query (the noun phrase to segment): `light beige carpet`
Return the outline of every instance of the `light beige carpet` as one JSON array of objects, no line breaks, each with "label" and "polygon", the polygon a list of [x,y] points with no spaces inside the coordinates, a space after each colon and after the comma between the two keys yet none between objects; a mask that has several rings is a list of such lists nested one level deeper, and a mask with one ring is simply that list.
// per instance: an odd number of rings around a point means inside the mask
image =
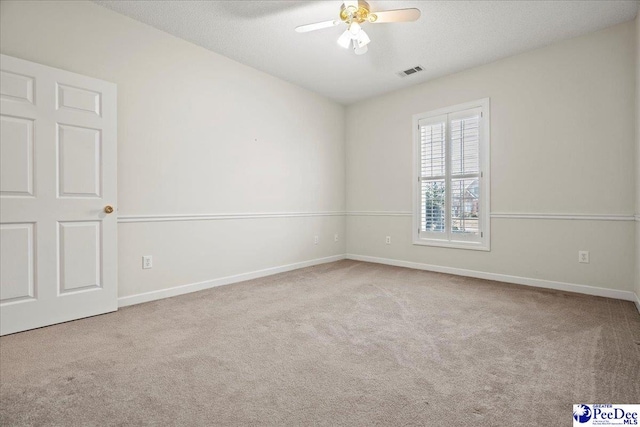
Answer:
[{"label": "light beige carpet", "polygon": [[343,261],[126,308],[118,312],[0,338],[0,425],[108,426],[113,425],[300,425],[557,426],[572,425],[572,403],[640,403],[640,317],[633,303],[353,261]]}]

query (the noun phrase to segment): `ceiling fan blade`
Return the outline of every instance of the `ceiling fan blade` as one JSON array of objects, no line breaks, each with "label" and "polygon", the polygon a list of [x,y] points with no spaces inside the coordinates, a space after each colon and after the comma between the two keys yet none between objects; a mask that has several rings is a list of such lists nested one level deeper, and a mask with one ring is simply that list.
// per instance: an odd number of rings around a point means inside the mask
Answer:
[{"label": "ceiling fan blade", "polygon": [[[403,9],[391,10],[375,12],[369,17],[369,21],[373,23],[386,23],[403,22],[407,22],[416,21],[420,17],[421,13],[419,9],[413,8]],[[372,19],[372,15],[376,16],[378,19]]]},{"label": "ceiling fan blade", "polygon": [[295,28],[295,31],[299,33],[303,33],[321,29],[332,27],[338,25],[341,21],[333,20],[329,20],[331,21],[326,21],[315,23],[299,26]]}]

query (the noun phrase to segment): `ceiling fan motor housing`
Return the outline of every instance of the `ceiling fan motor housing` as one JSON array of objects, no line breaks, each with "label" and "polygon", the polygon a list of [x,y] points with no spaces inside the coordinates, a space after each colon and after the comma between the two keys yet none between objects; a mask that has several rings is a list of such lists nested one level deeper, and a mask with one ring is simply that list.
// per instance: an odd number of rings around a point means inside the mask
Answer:
[{"label": "ceiling fan motor housing", "polygon": [[366,21],[373,22],[378,18],[375,14],[371,14],[369,4],[363,0],[358,0],[358,7],[356,8],[352,6],[347,7],[343,4],[341,7],[340,15],[340,19],[348,24],[355,22],[359,24]]}]

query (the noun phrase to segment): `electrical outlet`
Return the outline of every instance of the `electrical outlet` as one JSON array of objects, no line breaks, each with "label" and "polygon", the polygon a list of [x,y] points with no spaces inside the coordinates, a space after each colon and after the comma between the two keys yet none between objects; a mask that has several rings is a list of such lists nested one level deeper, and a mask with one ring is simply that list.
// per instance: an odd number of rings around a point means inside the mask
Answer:
[{"label": "electrical outlet", "polygon": [[336,234],[334,234],[334,241],[337,242],[339,241],[339,236],[336,232]]},{"label": "electrical outlet", "polygon": [[314,236],[314,245],[317,245],[319,242],[319,236]]},{"label": "electrical outlet", "polygon": [[386,236],[385,244],[386,243],[388,245],[392,244],[391,243],[391,236]]},{"label": "electrical outlet", "polygon": [[152,268],[153,264],[152,257],[151,255],[147,255],[142,257],[142,268],[144,269],[148,269]]},{"label": "electrical outlet", "polygon": [[590,261],[589,251],[579,251],[579,260],[578,258],[579,263],[589,263]]}]

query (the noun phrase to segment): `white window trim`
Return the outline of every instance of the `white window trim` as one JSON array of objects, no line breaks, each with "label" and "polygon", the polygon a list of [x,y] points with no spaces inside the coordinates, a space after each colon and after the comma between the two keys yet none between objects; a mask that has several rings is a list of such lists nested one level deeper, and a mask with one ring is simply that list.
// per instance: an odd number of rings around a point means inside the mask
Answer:
[{"label": "white window trim", "polygon": [[[419,114],[413,115],[413,209],[412,213],[413,219],[413,228],[412,232],[414,245],[420,245],[473,250],[490,251],[490,199],[490,97]],[[479,241],[470,242],[445,240],[430,237],[420,236],[420,184],[419,180],[421,167],[420,150],[421,144],[420,140],[419,121],[447,114],[454,114],[460,111],[481,107],[482,111],[481,130],[482,140],[480,146],[480,169],[481,173],[480,186],[481,195],[479,199],[481,215],[480,224],[483,235]]]}]

